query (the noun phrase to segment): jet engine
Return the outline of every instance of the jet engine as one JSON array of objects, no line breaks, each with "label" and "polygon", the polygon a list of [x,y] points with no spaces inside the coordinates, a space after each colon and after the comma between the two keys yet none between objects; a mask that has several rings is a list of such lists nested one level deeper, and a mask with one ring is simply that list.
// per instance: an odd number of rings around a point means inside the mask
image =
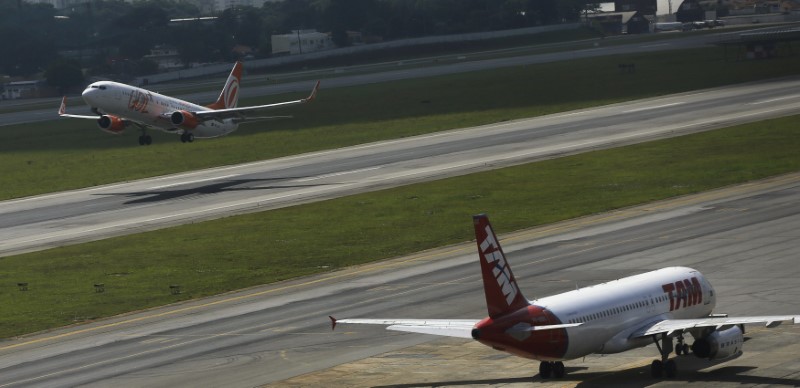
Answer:
[{"label": "jet engine", "polygon": [[201,123],[196,116],[190,112],[182,110],[174,112],[171,116],[171,120],[172,124],[178,127],[189,129],[194,129]]},{"label": "jet engine", "polygon": [[104,131],[113,134],[117,135],[122,133],[126,126],[124,120],[118,117],[109,115],[102,115],[97,121],[99,128]]},{"label": "jet engine", "polygon": [[700,358],[707,358],[710,360],[727,358],[736,355],[741,352],[743,343],[743,332],[740,326],[734,326],[724,330],[716,330],[701,338],[695,340],[691,348],[693,353]]}]

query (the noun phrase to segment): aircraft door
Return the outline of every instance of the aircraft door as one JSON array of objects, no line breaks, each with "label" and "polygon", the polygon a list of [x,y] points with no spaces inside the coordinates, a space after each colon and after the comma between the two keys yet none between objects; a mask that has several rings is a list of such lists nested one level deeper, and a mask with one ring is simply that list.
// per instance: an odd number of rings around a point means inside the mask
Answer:
[{"label": "aircraft door", "polygon": [[703,276],[702,281],[703,297],[703,301],[704,305],[708,305],[712,303],[713,301],[714,295],[714,291],[710,283]]}]

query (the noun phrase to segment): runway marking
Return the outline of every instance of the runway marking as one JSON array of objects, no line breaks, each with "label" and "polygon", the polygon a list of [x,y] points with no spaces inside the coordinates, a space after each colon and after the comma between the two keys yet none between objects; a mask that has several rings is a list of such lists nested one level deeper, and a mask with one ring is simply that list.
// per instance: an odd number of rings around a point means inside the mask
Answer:
[{"label": "runway marking", "polygon": [[375,166],[366,168],[339,172],[321,175],[312,177],[297,179],[294,181],[299,182],[304,182],[333,177],[364,172],[376,170],[383,168],[383,166]]},{"label": "runway marking", "polygon": [[191,184],[204,182],[217,180],[221,180],[225,179],[239,176],[239,174],[230,174],[232,175],[227,175],[196,180],[179,182],[160,186],[152,187],[148,190],[156,190],[171,187]]},{"label": "runway marking", "polygon": [[16,381],[1,385],[0,388],[25,383],[27,383],[67,373],[70,373],[89,368],[106,364],[113,363],[145,355],[162,351],[168,349],[170,349],[200,341],[201,339],[192,340],[170,345],[147,350],[137,353],[115,358],[107,359],[100,361],[50,373],[38,376]]},{"label": "runway marking", "polygon": [[673,44],[671,43],[659,43],[661,44],[657,44],[643,45],[639,47],[646,48],[661,47],[666,46],[670,46]]},{"label": "runway marking", "polygon": [[794,95],[784,96],[770,99],[766,100],[762,100],[749,103],[751,104],[749,105],[755,105],[768,103],[785,100],[790,99],[792,99],[800,97],[800,94],[796,94]]},{"label": "runway marking", "polygon": [[632,113],[650,110],[653,110],[663,108],[685,104],[685,102],[674,102],[676,103],[671,103],[659,105],[658,106],[646,107],[628,110],[622,111],[622,113]]}]

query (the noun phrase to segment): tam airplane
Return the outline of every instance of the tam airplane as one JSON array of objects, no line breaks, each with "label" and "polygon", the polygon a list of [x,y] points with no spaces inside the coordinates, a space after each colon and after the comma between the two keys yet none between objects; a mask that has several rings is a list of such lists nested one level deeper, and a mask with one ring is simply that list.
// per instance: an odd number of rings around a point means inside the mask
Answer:
[{"label": "tam airplane", "polygon": [[63,117],[96,120],[100,129],[111,134],[121,134],[125,128],[132,124],[140,129],[139,145],[148,145],[152,144],[152,137],[146,133],[148,128],[154,128],[169,133],[180,134],[182,143],[191,142],[196,138],[212,138],[226,135],[236,130],[242,122],[284,118],[291,116],[256,116],[263,111],[311,102],[315,97],[320,85],[318,80],[308,98],[259,106],[237,107],[243,66],[241,62],[236,62],[217,100],[209,105],[203,106],[129,85],[110,81],[101,81],[90,84],[82,93],[82,97],[97,116],[66,114],[66,97],[63,97],[58,114]]},{"label": "tam airplane", "polygon": [[[800,315],[733,317],[712,313],[717,295],[708,280],[697,270],[685,267],[669,267],[531,301],[523,296],[486,215],[478,215],[473,217],[482,273],[484,290],[489,316],[481,320],[455,319],[337,319],[330,317],[334,330],[337,324],[370,324],[387,325],[390,330],[474,339],[497,350],[540,361],[539,373],[542,378],[563,377],[565,373],[563,361],[581,358],[590,354],[614,354],[655,343],[661,357],[650,364],[653,378],[674,377],[677,370],[675,361],[669,358],[673,350],[677,355],[693,353],[697,357],[712,360],[737,356],[742,352],[744,324],[760,323],[771,329],[785,322],[796,324],[800,322]],[[694,339],[690,347],[686,342],[686,333]]]}]

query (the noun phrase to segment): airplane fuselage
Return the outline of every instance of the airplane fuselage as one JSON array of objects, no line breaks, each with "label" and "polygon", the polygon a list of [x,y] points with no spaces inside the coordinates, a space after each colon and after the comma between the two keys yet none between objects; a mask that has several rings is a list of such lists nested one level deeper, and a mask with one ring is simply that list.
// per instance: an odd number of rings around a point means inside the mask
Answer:
[{"label": "airplane fuselage", "polygon": [[[99,81],[88,86],[82,94],[84,101],[90,106],[103,114],[125,118],[135,122],[171,133],[181,133],[184,129],[175,126],[169,117],[172,113],[178,111],[207,111],[212,109],[209,108],[133,86],[110,81]],[[237,129],[238,125],[230,119],[223,120],[211,120],[200,123],[190,130],[196,138],[209,138],[227,135]]]},{"label": "airplane fuselage", "polygon": [[[560,294],[531,301],[530,305],[513,314],[507,315],[495,320],[488,317],[476,325],[475,339],[489,346],[525,357],[547,361],[576,359],[593,353],[602,354],[617,353],[654,343],[651,337],[632,337],[634,331],[650,323],[670,319],[686,319],[707,317],[715,306],[714,290],[703,275],[694,269],[683,267],[670,267]],[[581,322],[580,326],[554,330],[535,331],[529,328],[539,325],[555,325]]]}]

